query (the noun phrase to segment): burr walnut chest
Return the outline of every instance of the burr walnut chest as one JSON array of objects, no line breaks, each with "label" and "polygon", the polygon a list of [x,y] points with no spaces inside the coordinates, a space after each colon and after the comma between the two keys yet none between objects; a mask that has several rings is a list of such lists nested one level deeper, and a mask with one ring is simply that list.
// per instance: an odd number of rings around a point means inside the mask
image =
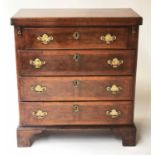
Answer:
[{"label": "burr walnut chest", "polygon": [[45,132],[56,133],[67,132],[71,133],[81,132],[93,134],[98,133],[104,134],[108,133],[120,136],[124,146],[132,146],[136,145],[136,130],[133,119],[134,107],[134,100],[137,58],[138,36],[139,25],[142,25],[142,18],[131,9],[40,9],[25,9],[19,11],[16,15],[11,18],[11,23],[14,27],[16,51],[17,77],[18,84],[19,104],[20,121],[17,130],[17,136],[18,146],[30,146],[34,137]]}]

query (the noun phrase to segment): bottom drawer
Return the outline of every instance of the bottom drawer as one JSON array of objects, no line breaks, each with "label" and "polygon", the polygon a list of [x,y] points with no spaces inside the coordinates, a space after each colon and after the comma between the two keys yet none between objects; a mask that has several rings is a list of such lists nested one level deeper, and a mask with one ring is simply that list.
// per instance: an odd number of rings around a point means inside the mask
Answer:
[{"label": "bottom drawer", "polygon": [[20,105],[20,125],[25,126],[42,126],[63,125],[109,125],[132,124],[133,122],[133,106],[132,102],[128,101],[123,101],[105,102],[107,101],[101,102],[102,101],[97,102],[93,102],[89,101],[91,102],[21,102]]}]

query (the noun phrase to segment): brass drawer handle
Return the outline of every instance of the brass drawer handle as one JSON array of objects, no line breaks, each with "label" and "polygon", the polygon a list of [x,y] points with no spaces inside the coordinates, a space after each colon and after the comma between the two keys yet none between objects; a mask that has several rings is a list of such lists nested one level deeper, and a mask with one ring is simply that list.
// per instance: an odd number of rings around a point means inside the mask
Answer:
[{"label": "brass drawer handle", "polygon": [[80,58],[80,55],[78,54],[74,54],[73,58],[75,62],[78,62]]},{"label": "brass drawer handle", "polygon": [[108,33],[105,35],[101,35],[100,40],[106,43],[106,44],[110,44],[116,40],[116,36],[114,35],[110,35],[112,34]]},{"label": "brass drawer handle", "polygon": [[115,109],[111,109],[111,110],[106,111],[106,115],[111,117],[112,118],[116,118],[120,116],[121,114],[121,112]]},{"label": "brass drawer handle", "polygon": [[73,109],[72,107],[73,111],[74,112],[79,112],[79,105],[73,105]]},{"label": "brass drawer handle", "polygon": [[41,119],[45,118],[46,115],[47,117],[47,112],[42,110],[38,110],[33,112],[32,111],[32,116],[36,117],[37,119]]},{"label": "brass drawer handle", "polygon": [[39,59],[40,58],[34,58],[36,59],[32,60],[29,61],[30,65],[33,65],[35,69],[39,69],[40,68],[45,64],[46,64],[46,62]]},{"label": "brass drawer handle", "polygon": [[52,35],[49,36],[46,34],[41,35],[43,36],[39,36],[38,35],[37,40],[42,42],[42,44],[46,44],[45,45],[49,43],[54,39]]},{"label": "brass drawer handle", "polygon": [[78,80],[74,80],[73,83],[74,87],[78,87],[80,85],[80,81]]},{"label": "brass drawer handle", "polygon": [[78,32],[74,32],[73,34],[73,38],[76,40],[78,40],[80,37],[80,33]]},{"label": "brass drawer handle", "polygon": [[36,86],[32,86],[31,89],[33,91],[38,92],[42,92],[46,91],[47,88],[45,86],[37,85]]},{"label": "brass drawer handle", "polygon": [[122,88],[121,87],[114,84],[111,86],[106,87],[106,90],[112,94],[114,95],[118,93],[119,93]]},{"label": "brass drawer handle", "polygon": [[122,61],[124,60],[119,60],[118,58],[115,58],[107,60],[107,63],[113,67],[113,68],[117,68],[118,67],[125,62]]}]

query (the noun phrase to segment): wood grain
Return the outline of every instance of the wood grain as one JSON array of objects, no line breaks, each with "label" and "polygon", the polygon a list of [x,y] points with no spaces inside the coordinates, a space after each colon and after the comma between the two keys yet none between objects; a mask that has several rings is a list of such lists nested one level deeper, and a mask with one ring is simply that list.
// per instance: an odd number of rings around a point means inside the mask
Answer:
[{"label": "wood grain", "polygon": [[136,144],[136,128],[134,124],[130,124],[132,125],[86,125],[88,126],[80,125],[82,126],[76,125],[61,126],[37,127],[18,127],[17,132],[18,137],[17,138],[18,146],[21,147],[28,147],[32,145],[32,143],[35,139],[35,137],[37,137],[46,133],[55,134],[55,133],[60,135],[63,134],[71,134],[78,135],[78,136],[83,134],[86,135],[90,134],[91,136],[96,135],[94,136],[99,135],[99,136],[104,138],[104,135],[108,134],[114,135],[121,138],[123,146],[135,146]]},{"label": "wood grain", "polygon": [[[23,28],[22,31],[22,38],[20,38],[24,40],[24,48],[27,49],[88,49],[95,48],[114,49],[126,49],[128,44],[128,30],[130,30],[126,27],[117,28],[88,28],[90,27],[84,28],[79,28],[81,27],[76,28],[72,27],[67,27],[69,28]],[[105,42],[100,40],[100,37],[109,33],[117,37],[115,41],[110,44],[106,44]],[[41,43],[43,42],[37,40],[37,36],[42,36],[43,34],[47,34],[50,36],[52,35],[54,39],[50,43],[46,44]],[[78,40],[73,39],[73,33],[77,31],[80,35],[80,36]]]},{"label": "wood grain", "polygon": [[[53,133],[75,133],[79,132],[90,133],[113,134],[121,137],[123,146],[136,146],[136,128],[133,123],[133,119],[135,88],[137,59],[138,39],[139,27],[142,23],[142,17],[140,16],[131,9],[21,9],[16,15],[11,18],[11,23],[14,27],[16,51],[17,78],[19,99],[20,123],[17,132],[17,143],[19,147],[31,146],[35,136],[48,132]],[[108,33],[116,36],[116,40],[109,45],[100,40],[100,36]],[[117,68],[113,68],[107,64],[107,60],[115,57],[119,59],[123,59],[123,64]],[[45,33],[54,37],[53,41],[46,45],[40,42],[37,38]],[[36,58],[39,58],[46,62],[40,69],[36,69],[28,63]],[[106,115],[105,112],[113,108],[121,111],[120,117],[113,119]],[[41,109],[47,111],[47,116],[43,119],[39,120],[32,115],[32,112]],[[112,94],[106,90],[107,86],[111,86],[114,84],[122,88],[118,94]],[[36,92],[31,88],[39,84],[47,88],[43,93]],[[79,32],[80,36],[76,41],[73,37],[73,32]],[[79,108],[79,112],[73,112],[73,106],[78,104]],[[79,61],[75,62],[73,58],[76,53],[80,56]],[[75,81],[80,84],[75,86]]]},{"label": "wood grain", "polygon": [[132,10],[133,9],[125,9],[23,9],[16,13],[11,19],[11,25],[22,26],[71,26],[107,26],[116,25],[129,26],[138,25],[142,24],[142,17]]},{"label": "wood grain", "polygon": [[[128,75],[132,75],[135,73],[136,57],[136,51],[124,50],[70,50],[38,50],[19,50],[17,53],[18,60],[19,66],[19,74],[23,76],[65,76],[72,75],[70,76],[77,75]],[[34,59],[38,58],[42,61],[43,61],[47,62],[41,68],[37,69],[32,65],[30,65],[30,60],[36,60]],[[112,59],[116,58],[119,60],[123,60],[123,64],[122,64],[116,68],[114,68],[106,62],[109,60],[114,60]],[[75,61],[74,57],[76,55],[80,56],[79,57],[79,61]]]},{"label": "wood grain", "polygon": [[[133,91],[134,87],[133,77],[128,76],[124,77],[119,76],[115,77],[107,76],[99,77],[95,76],[97,77],[23,77],[19,78],[20,86],[20,100],[23,101],[72,101],[72,100],[76,101],[89,100],[87,101],[94,100],[132,100],[133,98]],[[114,95],[110,92],[106,90],[110,85],[110,87],[114,84],[122,88],[119,92],[119,93]],[[35,87],[36,85],[40,85],[46,87],[46,91],[42,92],[36,92],[32,90],[31,91],[31,87]],[[78,86],[74,86],[74,81],[79,81],[79,85]]]},{"label": "wood grain", "polygon": [[[109,124],[113,125],[132,124],[133,122],[133,114],[132,110],[133,106],[132,102],[127,101],[107,102],[91,102],[93,101],[87,102],[77,102],[73,101],[75,102],[24,102],[20,103],[21,112],[20,115],[20,124],[23,126],[44,126],[49,125],[47,126],[54,125],[109,125]],[[116,109],[116,110],[121,112],[120,116],[116,118],[110,118],[112,117],[106,115],[106,111],[112,109]],[[47,112],[47,117],[46,115],[43,119],[39,119],[33,116],[32,113],[37,111],[38,110],[42,110],[46,112]],[[79,111],[74,113],[73,108],[74,104],[79,106]]]}]

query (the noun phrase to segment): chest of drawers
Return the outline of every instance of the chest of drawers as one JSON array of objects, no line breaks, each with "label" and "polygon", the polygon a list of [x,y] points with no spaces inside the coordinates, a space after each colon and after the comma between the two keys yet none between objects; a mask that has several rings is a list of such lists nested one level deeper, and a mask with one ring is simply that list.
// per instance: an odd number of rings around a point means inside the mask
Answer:
[{"label": "chest of drawers", "polygon": [[134,146],[136,143],[136,129],[133,120],[135,83],[137,58],[138,32],[139,27],[142,23],[142,18],[130,9],[89,9],[47,10],[31,10],[20,10],[16,15],[11,18],[11,22],[15,29],[16,60],[17,64],[17,75],[19,98],[19,103],[20,121],[17,130],[17,136],[18,146],[30,146],[33,140],[34,136],[48,132],[54,133],[57,132],[89,132],[90,134],[97,133],[109,133],[121,136],[124,146]]}]

